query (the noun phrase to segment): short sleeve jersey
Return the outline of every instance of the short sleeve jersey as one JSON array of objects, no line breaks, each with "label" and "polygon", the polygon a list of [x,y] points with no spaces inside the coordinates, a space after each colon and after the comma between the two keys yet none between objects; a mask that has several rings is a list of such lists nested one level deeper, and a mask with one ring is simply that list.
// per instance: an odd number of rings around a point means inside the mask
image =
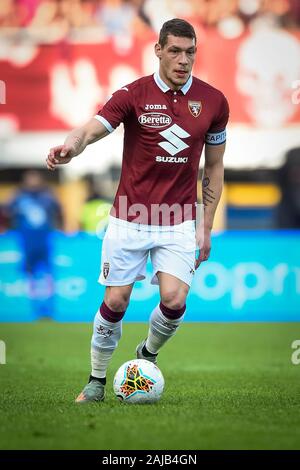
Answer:
[{"label": "short sleeve jersey", "polygon": [[188,219],[195,220],[197,199],[197,182],[200,156],[204,145],[220,145],[226,141],[226,125],[228,121],[229,111],[227,100],[221,92],[203,81],[191,76],[179,92],[173,91],[162,81],[158,73],[150,76],[143,77],[115,92],[96,117],[111,133],[122,121],[124,125],[124,144],[121,177],[114,203],[114,216],[133,222],[140,214],[140,207],[146,208],[147,218],[142,222],[150,224],[164,223],[152,216],[161,205],[182,208],[181,220],[171,213],[170,225],[180,223]]}]

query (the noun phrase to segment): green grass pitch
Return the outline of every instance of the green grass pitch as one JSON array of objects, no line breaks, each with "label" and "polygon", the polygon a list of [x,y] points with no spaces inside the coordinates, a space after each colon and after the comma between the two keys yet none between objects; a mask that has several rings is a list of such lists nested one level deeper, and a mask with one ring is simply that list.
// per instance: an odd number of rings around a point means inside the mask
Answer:
[{"label": "green grass pitch", "polygon": [[0,339],[6,342],[6,365],[0,365],[0,449],[146,449],[183,450],[192,449],[300,449],[300,365],[293,365],[291,361],[293,340],[300,339],[300,324],[184,324],[175,338],[168,343],[159,355],[159,365],[165,377],[166,385],[162,399],[154,405],[128,405],[120,403],[113,395],[112,382],[114,373],[122,363],[134,357],[135,345],[146,335],[147,324],[124,323],[123,336],[109,368],[106,401],[100,404],[74,405],[74,399],[84,386],[89,373],[89,350],[91,324],[61,324],[50,322],[39,322],[32,324],[0,324]]}]

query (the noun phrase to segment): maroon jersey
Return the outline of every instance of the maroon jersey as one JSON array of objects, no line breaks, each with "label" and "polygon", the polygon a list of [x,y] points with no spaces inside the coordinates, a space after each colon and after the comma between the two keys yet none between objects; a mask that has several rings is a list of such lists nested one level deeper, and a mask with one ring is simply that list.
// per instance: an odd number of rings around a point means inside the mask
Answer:
[{"label": "maroon jersey", "polygon": [[204,143],[208,145],[219,145],[226,141],[226,128],[229,112],[227,100],[221,92],[204,82],[191,76],[180,91],[172,91],[157,74],[143,77],[115,92],[96,117],[111,133],[122,121],[124,125],[124,145],[121,177],[114,203],[113,215],[126,220],[149,224],[166,224],[162,219],[162,212],[170,210],[169,226],[186,220],[195,219],[197,196],[197,183],[199,163]]}]

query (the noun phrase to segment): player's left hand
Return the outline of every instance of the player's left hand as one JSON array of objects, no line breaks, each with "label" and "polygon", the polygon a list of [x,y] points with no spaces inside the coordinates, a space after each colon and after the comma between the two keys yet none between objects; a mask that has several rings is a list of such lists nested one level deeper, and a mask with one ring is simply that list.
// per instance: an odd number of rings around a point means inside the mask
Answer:
[{"label": "player's left hand", "polygon": [[50,150],[46,160],[47,168],[52,171],[54,171],[55,170],[57,165],[65,164],[69,163],[76,154],[74,148],[64,144],[54,147],[53,146]]},{"label": "player's left hand", "polygon": [[197,269],[203,261],[205,261],[209,258],[211,249],[211,229],[207,229],[203,229],[196,232],[196,241],[197,245],[199,248],[199,254],[195,261],[195,269]]}]

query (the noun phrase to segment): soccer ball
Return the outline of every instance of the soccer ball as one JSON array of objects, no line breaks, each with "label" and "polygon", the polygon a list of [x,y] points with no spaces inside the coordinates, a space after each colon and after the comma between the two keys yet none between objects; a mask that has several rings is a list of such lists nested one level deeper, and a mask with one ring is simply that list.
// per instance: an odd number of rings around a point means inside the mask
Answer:
[{"label": "soccer ball", "polygon": [[114,392],[119,400],[128,403],[150,403],[158,401],[162,394],[164,387],[164,378],[159,368],[151,362],[143,359],[134,359],[125,363],[119,368],[114,377],[113,386]]}]

